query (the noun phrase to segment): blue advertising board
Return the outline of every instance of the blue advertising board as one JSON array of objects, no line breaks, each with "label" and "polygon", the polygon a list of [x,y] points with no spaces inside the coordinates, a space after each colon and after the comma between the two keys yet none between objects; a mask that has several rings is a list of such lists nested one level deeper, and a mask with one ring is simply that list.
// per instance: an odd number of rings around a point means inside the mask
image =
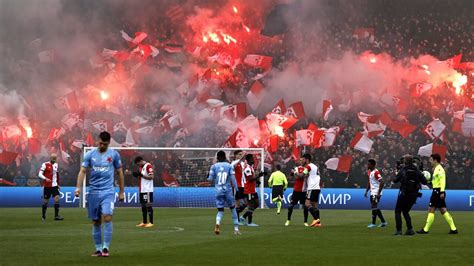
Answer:
[{"label": "blue advertising board", "polygon": [[[158,207],[215,207],[214,187],[205,188],[183,187],[176,188],[166,187],[157,187],[154,191],[154,205]],[[369,199],[364,197],[365,189],[344,189],[328,188],[322,190],[319,201],[321,209],[370,209]],[[36,207],[42,204],[42,187],[0,187],[0,207]],[[469,211],[474,211],[474,190],[448,190],[446,198],[447,205],[450,210]],[[60,203],[62,207],[78,207],[80,202],[79,199],[74,197],[74,187],[61,187],[61,199]],[[383,191],[383,195],[379,206],[383,209],[394,209],[398,194],[398,190],[394,189],[387,189]],[[127,187],[125,191],[125,202],[121,203],[117,203],[117,207],[123,206],[128,207],[139,206],[138,188],[133,187]],[[423,196],[419,198],[413,208],[417,210],[427,210],[429,199],[431,194],[431,190],[423,190]],[[265,188],[263,197],[267,207],[275,207],[275,204],[271,203],[271,188]],[[287,189],[283,201],[283,206],[286,207],[291,197],[292,189]]]}]

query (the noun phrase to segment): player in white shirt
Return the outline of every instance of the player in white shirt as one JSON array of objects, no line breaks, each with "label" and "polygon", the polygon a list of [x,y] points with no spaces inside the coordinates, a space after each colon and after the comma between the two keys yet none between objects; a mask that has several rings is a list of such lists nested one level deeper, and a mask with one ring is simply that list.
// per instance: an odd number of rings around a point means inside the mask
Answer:
[{"label": "player in white shirt", "polygon": [[366,190],[364,195],[366,198],[368,193],[370,189],[370,200],[372,211],[372,223],[366,227],[371,228],[377,227],[376,222],[376,218],[379,217],[381,221],[379,227],[383,227],[388,226],[383,216],[381,211],[378,207],[382,194],[383,187],[384,183],[383,179],[379,171],[375,167],[377,162],[373,159],[368,159],[368,181]]},{"label": "player in white shirt", "polygon": [[141,156],[137,156],[134,161],[139,168],[139,172],[133,172],[133,176],[139,179],[139,191],[142,214],[143,219],[141,223],[135,226],[140,227],[153,227],[153,209],[152,207],[153,199],[154,183],[153,185],[154,174],[152,165],[144,160]]},{"label": "player in white shirt", "polygon": [[313,217],[313,220],[310,226],[313,227],[321,227],[320,216],[320,212],[318,208],[319,195],[320,195],[322,183],[320,175],[318,166],[317,166],[311,162],[312,158],[309,153],[303,155],[305,162],[305,167],[308,173],[306,181],[307,187],[307,191],[305,205]]}]

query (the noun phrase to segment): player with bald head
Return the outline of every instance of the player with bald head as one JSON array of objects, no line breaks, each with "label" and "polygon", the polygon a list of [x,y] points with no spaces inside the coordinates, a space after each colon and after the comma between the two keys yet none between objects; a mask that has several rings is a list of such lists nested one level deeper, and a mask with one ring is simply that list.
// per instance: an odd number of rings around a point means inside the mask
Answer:
[{"label": "player with bald head", "polygon": [[39,178],[43,179],[43,194],[42,217],[42,221],[45,221],[46,217],[46,213],[48,205],[49,200],[53,195],[54,199],[55,216],[54,220],[59,221],[65,219],[59,215],[59,205],[60,195],[59,191],[60,187],[59,182],[59,174],[57,160],[57,155],[53,153],[50,156],[50,160],[43,163],[40,169],[38,176]]}]

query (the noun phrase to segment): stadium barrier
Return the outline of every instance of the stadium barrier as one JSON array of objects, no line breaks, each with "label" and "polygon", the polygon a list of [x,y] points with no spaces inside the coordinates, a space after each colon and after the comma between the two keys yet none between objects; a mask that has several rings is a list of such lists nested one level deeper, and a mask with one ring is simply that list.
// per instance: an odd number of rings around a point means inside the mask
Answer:
[{"label": "stadium barrier", "polygon": [[[215,200],[214,188],[205,188],[183,187],[178,188],[164,187],[157,187],[154,191],[154,206],[159,207],[213,207]],[[322,190],[319,201],[321,209],[370,209],[369,199],[364,197],[365,189],[345,189],[329,188]],[[42,187],[0,187],[0,207],[37,207],[42,205]],[[449,210],[464,211],[474,211],[474,190],[448,190],[446,199]],[[74,187],[61,187],[61,199],[60,203],[62,207],[79,207],[79,199],[74,197]],[[379,206],[383,209],[394,209],[398,193],[398,189],[385,189]],[[122,203],[117,203],[116,206],[132,207],[139,206],[138,188],[132,187],[127,187],[125,191],[125,201]],[[426,210],[428,206],[431,190],[423,190],[423,196],[419,198],[413,209],[418,210]],[[265,205],[271,207],[275,207],[275,204],[271,203],[271,188],[265,188],[264,195]],[[287,189],[283,201],[283,207],[287,206],[292,193],[292,189]]]}]

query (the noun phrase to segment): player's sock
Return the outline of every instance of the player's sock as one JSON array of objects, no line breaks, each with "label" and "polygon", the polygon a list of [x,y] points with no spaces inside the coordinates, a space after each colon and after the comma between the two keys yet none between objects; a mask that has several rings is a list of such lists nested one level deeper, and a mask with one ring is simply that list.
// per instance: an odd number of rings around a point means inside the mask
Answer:
[{"label": "player's sock", "polygon": [[377,209],[377,215],[381,221],[381,223],[385,223],[386,222],[382,213],[380,209]]},{"label": "player's sock", "polygon": [[149,217],[149,220],[152,225],[154,223],[153,216],[153,210],[152,206],[148,206],[147,209]]},{"label": "player's sock", "polygon": [[309,213],[308,209],[305,205],[303,210],[304,214],[304,222],[307,223],[309,214]]},{"label": "player's sock", "polygon": [[220,225],[222,219],[224,215],[224,211],[218,211],[216,217],[216,224],[219,225]]},{"label": "player's sock", "polygon": [[253,216],[253,211],[247,211],[249,212],[248,219],[248,223],[251,224],[252,224]]},{"label": "player's sock", "polygon": [[247,206],[246,204],[242,204],[237,210],[238,215],[242,212],[244,211]]},{"label": "player's sock", "polygon": [[452,217],[447,210],[443,215],[443,216],[450,227],[451,231],[453,231],[457,230]]},{"label": "player's sock", "polygon": [[142,220],[145,225],[147,222],[147,208],[146,206],[142,206],[141,208],[142,212]]},{"label": "player's sock", "polygon": [[112,238],[113,229],[113,225],[112,221],[108,222],[105,222],[104,225],[104,243],[103,248],[105,248],[109,250],[110,243]]},{"label": "player's sock", "polygon": [[249,215],[249,211],[248,211],[245,213],[244,214],[242,217],[245,219],[247,219],[248,215]]},{"label": "player's sock", "polygon": [[281,210],[282,204],[280,199],[278,202],[277,200],[277,212],[280,212]]},{"label": "player's sock", "polygon": [[375,224],[376,223],[377,213],[377,209],[372,209],[372,224]]},{"label": "player's sock", "polygon": [[48,207],[47,203],[44,203],[42,206],[42,217],[44,218],[46,214],[47,208]]},{"label": "player's sock", "polygon": [[316,215],[316,219],[320,219],[320,210],[318,208],[314,208],[317,209],[315,211]]},{"label": "player's sock", "polygon": [[54,205],[55,213],[55,217],[58,217],[59,215],[59,205],[60,207],[59,203],[55,203]]},{"label": "player's sock", "polygon": [[92,233],[95,245],[97,251],[101,251],[102,249],[102,232],[101,225],[95,225],[94,223]]},{"label": "player's sock", "polygon": [[430,228],[432,225],[434,221],[435,215],[434,213],[428,213],[428,214],[425,226],[424,225],[423,231],[428,232],[429,232]]},{"label": "player's sock", "polygon": [[238,229],[239,221],[237,212],[235,208],[232,208],[231,210],[233,223],[234,227],[234,230],[240,230]]},{"label": "player's sock", "polygon": [[289,220],[290,222],[291,218],[293,211],[294,205],[290,205],[288,208],[288,213],[287,220]]},{"label": "player's sock", "polygon": [[308,210],[311,214],[315,220],[317,219],[316,208],[312,207],[308,208]]}]

